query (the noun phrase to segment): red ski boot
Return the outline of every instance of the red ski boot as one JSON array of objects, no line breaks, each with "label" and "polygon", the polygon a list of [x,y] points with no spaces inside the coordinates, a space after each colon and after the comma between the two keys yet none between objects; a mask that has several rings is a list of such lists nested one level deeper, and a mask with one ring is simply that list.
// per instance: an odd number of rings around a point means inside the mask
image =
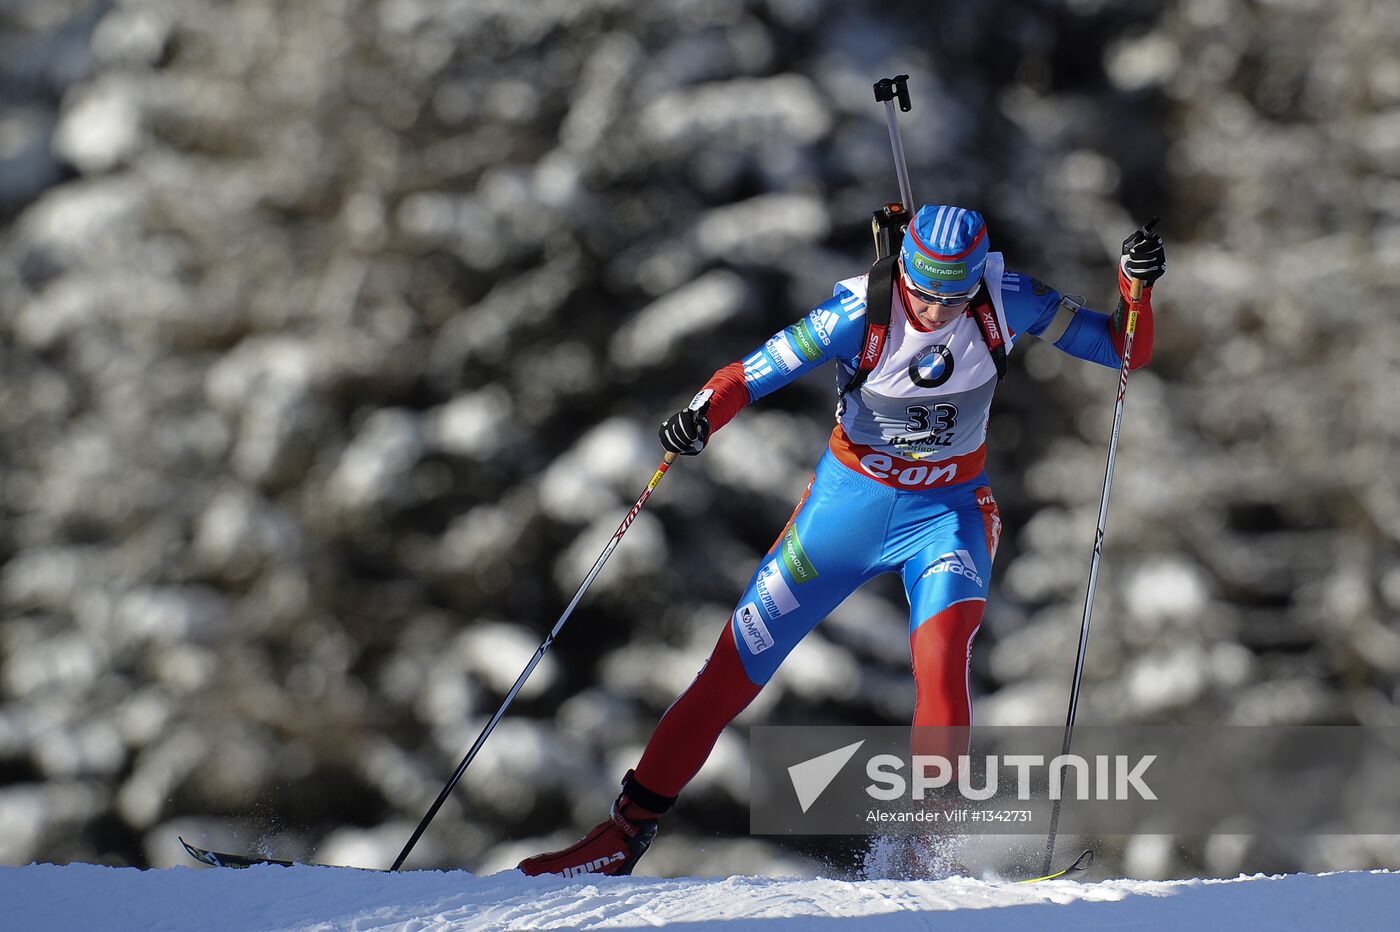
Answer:
[{"label": "red ski boot", "polygon": [[614,803],[609,818],[595,827],[579,842],[568,848],[527,858],[517,868],[529,876],[548,874],[570,877],[586,874],[628,875],[649,847],[657,832],[659,816],[671,808],[676,797],[663,797],[636,783],[633,771],[629,770],[622,783],[623,790]]}]

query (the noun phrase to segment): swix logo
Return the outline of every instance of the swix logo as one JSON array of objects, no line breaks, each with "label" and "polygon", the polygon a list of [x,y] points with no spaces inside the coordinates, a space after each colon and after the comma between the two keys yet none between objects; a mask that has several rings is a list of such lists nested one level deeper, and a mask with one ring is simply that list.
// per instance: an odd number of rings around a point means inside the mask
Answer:
[{"label": "swix logo", "polygon": [[978,308],[978,313],[981,318],[990,342],[996,343],[1002,340],[994,311],[987,305],[983,305]]},{"label": "swix logo", "polygon": [[572,877],[601,871],[609,865],[625,859],[626,855],[624,851],[617,851],[611,854],[599,857],[579,865],[568,867],[559,872],[559,876]]},{"label": "swix logo", "polygon": [[659,468],[643,493],[624,519],[613,538],[614,542],[619,541],[638,515],[666,471],[666,467],[664,463],[661,469]]},{"label": "swix logo", "polygon": [[872,328],[863,359],[866,364],[873,364],[880,356],[883,342],[886,331],[882,328]]},{"label": "swix logo", "polygon": [[962,576],[973,581],[980,587],[984,584],[983,578],[977,573],[975,560],[964,548],[942,555],[924,571],[920,578],[924,578],[941,573],[949,573]]}]

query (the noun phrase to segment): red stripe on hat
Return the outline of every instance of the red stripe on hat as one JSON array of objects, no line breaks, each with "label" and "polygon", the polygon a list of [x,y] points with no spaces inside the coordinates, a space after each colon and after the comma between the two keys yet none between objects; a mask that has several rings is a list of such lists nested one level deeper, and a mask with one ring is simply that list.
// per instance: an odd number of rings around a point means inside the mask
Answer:
[{"label": "red stripe on hat", "polygon": [[920,251],[933,258],[943,261],[954,261],[965,257],[975,250],[985,237],[986,231],[986,225],[984,221],[970,245],[962,251],[955,254],[944,254],[935,252],[924,243],[914,226],[910,224],[909,231]]}]

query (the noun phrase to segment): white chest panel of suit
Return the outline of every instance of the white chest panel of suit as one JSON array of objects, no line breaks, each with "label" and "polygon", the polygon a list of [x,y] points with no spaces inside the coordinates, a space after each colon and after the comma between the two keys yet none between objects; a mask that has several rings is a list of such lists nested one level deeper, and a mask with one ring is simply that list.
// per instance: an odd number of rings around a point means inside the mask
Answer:
[{"label": "white chest panel of suit", "polygon": [[[897,294],[882,357],[860,388],[846,396],[836,414],[850,441],[906,458],[935,460],[972,453],[981,447],[985,439],[991,401],[997,385],[997,369],[975,319],[968,313],[936,330],[927,333],[917,330],[910,322]],[[1001,301],[1002,256],[990,253],[984,276],[1000,318],[1006,320]],[[841,283],[863,299],[867,282],[865,276]],[[851,377],[853,369],[843,360],[837,373],[842,385]]]}]

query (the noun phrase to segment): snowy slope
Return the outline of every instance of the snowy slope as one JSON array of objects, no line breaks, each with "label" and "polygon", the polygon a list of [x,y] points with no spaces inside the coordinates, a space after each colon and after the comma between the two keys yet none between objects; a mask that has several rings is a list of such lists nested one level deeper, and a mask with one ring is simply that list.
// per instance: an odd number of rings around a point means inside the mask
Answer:
[{"label": "snowy slope", "polygon": [[725,879],[602,878],[591,880],[528,879],[512,872],[477,878],[464,872],[413,872],[395,875],[320,868],[261,867],[243,871],[191,868],[142,871],[84,865],[34,865],[0,869],[0,930],[252,930],[319,929],[388,930],[677,927],[692,932],[714,929],[766,932],[879,929],[883,931],[1030,928],[1045,930],[1162,929],[1395,929],[1400,911],[1400,873],[1380,872],[1163,882],[1116,880],[1093,883],[1059,881],[1027,886],[958,878],[935,882],[792,880],[740,877]]}]

